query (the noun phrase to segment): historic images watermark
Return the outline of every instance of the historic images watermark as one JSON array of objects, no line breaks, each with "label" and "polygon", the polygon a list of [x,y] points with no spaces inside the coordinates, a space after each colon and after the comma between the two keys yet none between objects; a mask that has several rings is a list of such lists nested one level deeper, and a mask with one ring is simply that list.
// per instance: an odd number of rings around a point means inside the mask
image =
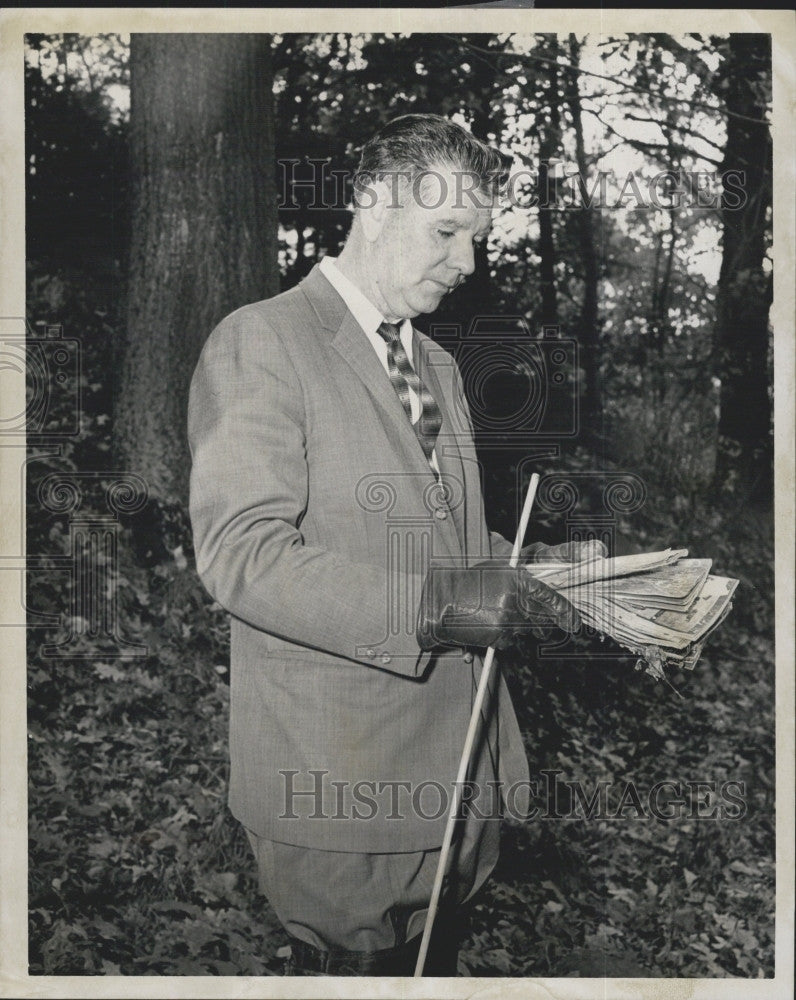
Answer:
[{"label": "historic images watermark", "polygon": [[[536,778],[508,785],[498,781],[461,783],[461,813],[482,821],[507,817],[515,820],[592,821],[654,820],[666,821],[693,820],[731,821],[743,819],[747,811],[745,781],[696,778],[663,779],[647,786],[631,780],[617,781],[606,779],[590,781],[566,778],[561,770],[545,769]],[[432,779],[416,782],[400,780],[377,781],[364,779],[353,781],[333,777],[325,768],[281,769],[283,804],[279,820],[351,821],[366,822],[377,820],[398,821],[413,818],[435,822],[448,814],[457,782],[447,785]],[[531,799],[527,814],[518,804],[527,796]]]},{"label": "historic images watermark", "polygon": [[453,194],[452,208],[587,209],[621,210],[626,209],[659,210],[663,209],[736,210],[743,208],[748,198],[746,172],[741,170],[662,170],[648,175],[633,171],[619,175],[612,171],[596,171],[586,179],[576,168],[561,161],[540,161],[538,170],[522,169],[507,171],[497,192],[485,190],[479,176],[472,171],[451,170],[455,191],[450,191],[447,177],[432,168],[416,172],[395,170],[364,174],[330,167],[331,158],[280,158],[277,181],[280,210],[303,209],[329,211],[371,207],[386,189],[388,208],[401,208],[409,196],[421,208],[436,210]]}]

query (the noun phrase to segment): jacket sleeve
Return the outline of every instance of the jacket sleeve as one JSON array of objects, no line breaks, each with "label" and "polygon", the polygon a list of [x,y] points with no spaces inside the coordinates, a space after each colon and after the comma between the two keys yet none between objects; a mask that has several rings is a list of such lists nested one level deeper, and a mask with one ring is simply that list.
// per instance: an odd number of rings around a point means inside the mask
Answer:
[{"label": "jacket sleeve", "polygon": [[[386,610],[391,601],[386,570],[378,565],[351,562],[338,553],[304,543],[299,526],[308,501],[308,468],[302,387],[284,344],[255,307],[246,307],[224,320],[208,338],[191,382],[188,413],[188,436],[192,459],[189,506],[199,576],[212,596],[231,614],[253,626],[286,640],[412,677],[424,672],[431,654],[421,651],[413,635],[391,636],[385,649]],[[420,577],[405,592],[420,594],[423,581]]]},{"label": "jacket sleeve", "polygon": [[493,558],[506,558],[510,557],[513,547],[512,543],[506,540],[503,536],[491,530],[489,534],[491,550]]}]

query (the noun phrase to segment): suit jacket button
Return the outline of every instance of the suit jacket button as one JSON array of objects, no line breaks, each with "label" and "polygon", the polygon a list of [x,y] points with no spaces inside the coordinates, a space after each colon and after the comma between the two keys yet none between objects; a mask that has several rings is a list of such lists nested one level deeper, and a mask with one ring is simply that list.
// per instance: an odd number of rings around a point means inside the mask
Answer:
[{"label": "suit jacket button", "polygon": [[391,662],[391,657],[389,654],[385,653],[381,655],[381,662],[385,664]]},{"label": "suit jacket button", "polygon": [[441,509],[435,509],[435,515],[439,520],[443,520],[447,518],[447,514],[445,510]]},{"label": "suit jacket button", "polygon": [[468,651],[463,653],[463,658],[466,663],[472,663],[473,659],[473,654]]}]

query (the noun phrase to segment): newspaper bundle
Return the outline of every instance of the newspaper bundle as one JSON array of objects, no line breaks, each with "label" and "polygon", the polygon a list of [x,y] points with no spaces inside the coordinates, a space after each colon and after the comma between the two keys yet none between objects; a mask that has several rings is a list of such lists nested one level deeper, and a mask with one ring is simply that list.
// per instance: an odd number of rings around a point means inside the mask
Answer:
[{"label": "newspaper bundle", "polygon": [[689,559],[687,549],[667,549],[660,552],[590,560],[579,563],[538,563],[527,566],[529,572],[563,594],[577,609],[584,623],[639,656],[654,677],[663,677],[663,665],[693,670],[708,637],[729,613],[738,580],[710,574],[711,559]]}]

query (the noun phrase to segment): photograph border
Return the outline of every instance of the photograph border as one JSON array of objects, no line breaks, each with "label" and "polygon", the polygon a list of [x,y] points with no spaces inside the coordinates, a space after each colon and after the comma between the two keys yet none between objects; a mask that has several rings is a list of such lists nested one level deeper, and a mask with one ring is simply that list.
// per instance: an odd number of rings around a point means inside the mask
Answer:
[{"label": "photograph border", "polygon": [[[469,978],[446,979],[223,977],[73,976],[29,976],[27,970],[27,769],[25,628],[3,629],[0,691],[0,996],[73,997],[384,997],[573,998],[729,998],[748,1000],[791,997],[793,984],[794,880],[794,487],[794,329],[794,248],[796,241],[794,122],[796,19],[790,11],[719,10],[405,9],[305,9],[33,8],[0,11],[0,195],[4,236],[0,249],[0,317],[25,317],[25,248],[24,37],[25,33],[236,32],[558,32],[763,32],[772,35],[774,182],[774,293],[770,319],[774,331],[776,699],[776,881],[775,978],[766,980],[726,979],[553,979]],[[24,438],[0,440],[0,562],[24,556],[25,525],[20,476],[25,460]],[[0,606],[19,612],[19,574],[0,572]],[[4,377],[3,388],[11,390],[6,405],[15,412],[25,410],[25,379]]]}]

